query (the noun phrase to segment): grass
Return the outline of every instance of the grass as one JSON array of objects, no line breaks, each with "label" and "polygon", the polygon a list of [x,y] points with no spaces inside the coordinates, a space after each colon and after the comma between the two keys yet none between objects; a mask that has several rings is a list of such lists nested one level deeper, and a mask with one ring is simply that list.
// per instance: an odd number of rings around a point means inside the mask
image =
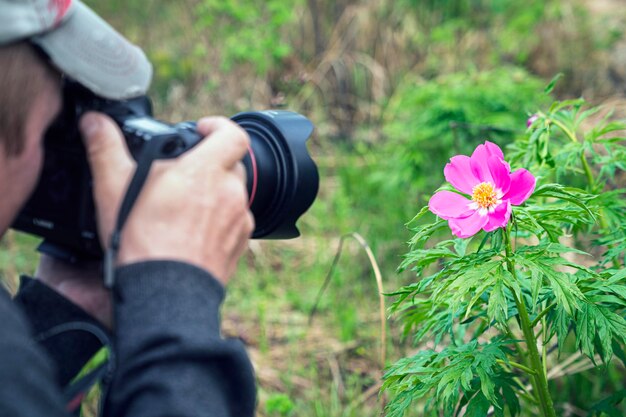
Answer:
[{"label": "grass", "polygon": [[[236,278],[230,285],[224,312],[226,333],[240,337],[244,338],[256,366],[260,387],[259,415],[279,415],[268,412],[267,401],[278,393],[285,394],[294,405],[293,415],[318,416],[379,416],[381,404],[378,399],[378,389],[383,367],[380,362],[381,344],[379,293],[372,265],[364,249],[356,240],[347,239],[335,269],[330,271],[340,243],[341,230],[351,229],[355,211],[342,210],[326,212],[328,202],[322,198],[301,221],[303,236],[293,241],[258,241],[251,244],[252,249],[241,264]],[[395,288],[398,284],[394,271],[400,258],[391,257],[379,259],[385,284]],[[315,222],[324,217],[336,226],[321,234],[312,231],[308,222]],[[310,316],[327,276],[329,284],[321,297],[314,316]],[[338,193],[327,188],[333,179],[322,176],[328,183],[323,186],[321,194]],[[397,345],[387,339],[385,349],[397,355]]]},{"label": "grass", "polygon": [[[343,233],[354,231],[368,235],[368,229],[384,226],[360,221],[371,217],[348,196],[339,182],[337,171],[347,168],[333,164],[332,168],[322,166],[320,196],[309,212],[298,222],[303,235],[299,239],[280,241],[251,241],[250,248],[242,258],[236,275],[229,285],[228,293],[223,310],[224,335],[240,338],[245,342],[256,370],[259,387],[259,416],[379,416],[382,404],[377,396],[383,367],[380,361],[381,339],[379,293],[374,271],[365,249],[354,239],[346,239],[342,252],[315,314],[311,317],[315,301],[330,270]],[[13,292],[17,289],[17,273],[33,273],[37,260],[37,238],[10,231],[2,242],[0,257],[3,278]],[[385,286],[391,289],[400,285],[400,278],[395,272],[400,253],[384,249],[389,243],[374,238],[370,244],[385,256],[377,256]],[[394,358],[403,352],[397,331],[391,333],[385,347],[388,356]],[[352,164],[351,155],[345,155],[343,163]],[[406,236],[392,237],[399,242],[406,240]]]},{"label": "grass", "polygon": [[[391,291],[411,281],[411,273],[396,274],[410,236],[404,225],[419,208],[414,189],[399,182],[396,187],[382,187],[393,174],[385,163],[384,145],[394,138],[384,132],[399,116],[390,106],[409,88],[422,88],[407,80],[435,80],[446,73],[484,70],[514,63],[548,79],[561,70],[567,74],[559,94],[602,98],[617,87],[609,81],[611,46],[622,38],[617,30],[626,20],[619,7],[591,16],[579,12],[572,1],[508,2],[524,6],[509,22],[497,13],[484,21],[484,0],[479,12],[460,12],[465,0],[430,1],[426,10],[414,1],[352,3],[317,0],[296,3],[296,22],[284,27],[284,36],[291,41],[294,53],[261,75],[253,69],[254,63],[241,63],[228,71],[219,71],[220,43],[214,32],[194,26],[194,8],[201,0],[185,2],[118,0],[107,2],[87,2],[137,43],[141,44],[155,63],[157,77],[153,91],[158,117],[173,121],[192,119],[208,113],[233,113],[240,110],[285,105],[306,114],[318,126],[309,147],[320,168],[321,186],[317,201],[298,223],[303,237],[288,241],[252,241],[230,286],[223,310],[224,334],[245,340],[255,366],[259,385],[259,416],[366,417],[380,415],[385,398],[379,398],[381,336],[378,288],[370,259],[356,240],[348,239],[312,322],[311,312],[338,250],[341,235],[357,232],[368,242],[379,265],[385,290]],[[562,415],[581,416],[587,400],[618,389],[624,372],[593,370],[551,381],[552,388],[571,409]],[[19,273],[32,273],[37,261],[34,238],[11,232],[0,242],[0,277],[15,292]],[[399,325],[391,318],[387,321],[386,363],[411,353],[415,349],[401,338]],[[408,120],[416,120],[410,116],[422,111],[407,107]],[[411,136],[411,131],[400,125],[403,134]],[[416,190],[423,194],[434,190]]]}]

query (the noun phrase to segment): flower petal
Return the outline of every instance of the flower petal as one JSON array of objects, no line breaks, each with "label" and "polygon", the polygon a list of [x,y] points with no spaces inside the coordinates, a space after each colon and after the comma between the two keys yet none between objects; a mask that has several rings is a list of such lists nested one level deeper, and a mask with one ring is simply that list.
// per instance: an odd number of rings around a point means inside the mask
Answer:
[{"label": "flower petal", "polygon": [[535,189],[536,179],[530,172],[525,169],[518,169],[509,176],[511,181],[509,191],[503,196],[502,200],[509,200],[512,205],[519,205],[528,199]]},{"label": "flower petal", "polygon": [[485,143],[477,146],[470,158],[470,165],[472,172],[479,181],[480,182],[489,182],[494,183],[493,179],[489,171],[488,164],[489,157],[494,156],[498,157],[500,160],[504,161],[504,156],[502,150],[494,143],[487,141]]},{"label": "flower petal", "polygon": [[473,174],[470,165],[470,157],[463,155],[458,155],[451,158],[449,163],[444,167],[444,175],[447,181],[460,191],[467,194],[471,195],[473,187],[481,182]]},{"label": "flower petal", "polygon": [[475,210],[469,209],[470,200],[454,192],[444,190],[436,193],[432,196],[428,203],[430,211],[442,218],[447,220],[454,218],[465,217],[471,214]]},{"label": "flower petal", "polygon": [[510,172],[508,164],[505,164],[503,160],[496,156],[490,156],[488,159],[488,166],[490,174],[493,180],[493,184],[495,188],[499,190],[505,195],[509,190],[511,180],[510,177]]},{"label": "flower petal", "polygon": [[481,215],[477,210],[469,216],[464,218],[450,219],[448,222],[450,227],[453,234],[460,238],[467,238],[472,236],[478,232],[488,222],[489,218],[487,215]]},{"label": "flower petal", "polygon": [[487,223],[482,229],[489,232],[501,227],[505,227],[509,220],[511,215],[512,207],[509,201],[504,201],[495,208],[494,212],[487,215],[489,219]]}]

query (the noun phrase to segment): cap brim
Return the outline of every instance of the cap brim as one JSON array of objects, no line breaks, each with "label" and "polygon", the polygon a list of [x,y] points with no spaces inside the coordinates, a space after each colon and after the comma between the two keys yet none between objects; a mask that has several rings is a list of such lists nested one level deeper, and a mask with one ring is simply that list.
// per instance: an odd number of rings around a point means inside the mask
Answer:
[{"label": "cap brim", "polygon": [[131,43],[80,1],[75,1],[72,13],[57,28],[31,39],[47,53],[53,62],[61,71],[102,97],[113,99],[125,99],[145,94],[150,84],[152,76],[152,66],[141,49]]}]

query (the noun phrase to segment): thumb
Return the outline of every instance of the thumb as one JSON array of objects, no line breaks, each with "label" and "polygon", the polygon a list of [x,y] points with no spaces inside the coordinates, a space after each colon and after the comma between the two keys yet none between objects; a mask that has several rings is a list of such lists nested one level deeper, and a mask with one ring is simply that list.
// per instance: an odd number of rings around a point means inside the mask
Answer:
[{"label": "thumb", "polygon": [[88,112],[80,119],[79,126],[85,147],[88,161],[90,166],[93,180],[93,195],[96,206],[101,243],[106,242],[113,227],[118,209],[127,186],[135,164],[127,149],[122,133],[112,119],[102,113]]},{"label": "thumb", "polygon": [[123,177],[125,172],[130,172],[134,163],[127,149],[123,136],[117,125],[113,120],[103,113],[91,112],[87,112],[80,120],[79,126],[87,154],[87,156],[95,182],[100,182],[109,178],[116,178]]}]

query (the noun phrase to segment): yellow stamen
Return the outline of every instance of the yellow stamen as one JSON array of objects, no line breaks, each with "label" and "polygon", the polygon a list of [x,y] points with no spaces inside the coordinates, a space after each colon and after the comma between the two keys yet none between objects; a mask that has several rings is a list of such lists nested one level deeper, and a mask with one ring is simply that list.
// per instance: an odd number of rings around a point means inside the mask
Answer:
[{"label": "yellow stamen", "polygon": [[476,204],[480,208],[487,209],[492,207],[496,205],[498,201],[498,197],[496,192],[491,184],[487,182],[483,182],[473,187],[472,192],[472,199]]}]

